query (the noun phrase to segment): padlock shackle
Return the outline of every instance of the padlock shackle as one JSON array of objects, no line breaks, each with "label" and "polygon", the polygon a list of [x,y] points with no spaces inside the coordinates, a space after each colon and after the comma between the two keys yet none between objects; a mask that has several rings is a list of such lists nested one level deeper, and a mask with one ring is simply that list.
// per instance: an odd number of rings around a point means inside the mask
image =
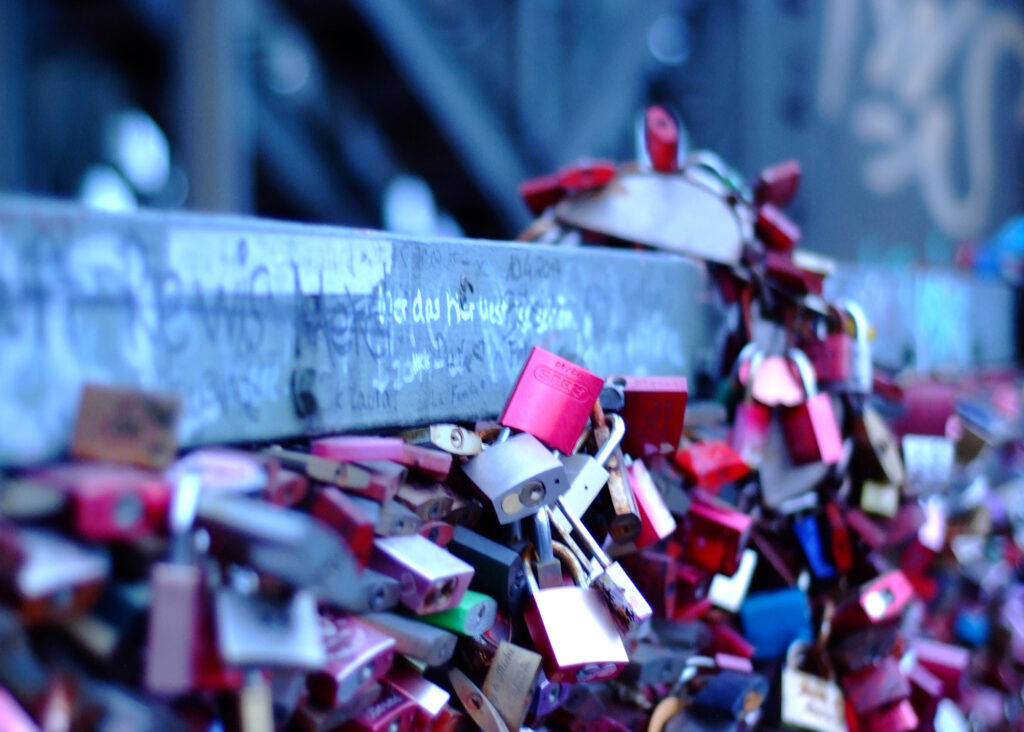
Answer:
[{"label": "padlock shackle", "polygon": [[594,458],[600,466],[604,467],[614,452],[619,446],[625,434],[626,430],[625,420],[619,414],[614,413],[610,414],[611,430],[608,437],[595,454]]},{"label": "padlock shackle", "polygon": [[611,560],[596,541],[578,517],[573,513],[563,497],[559,497],[556,502],[559,509],[564,516],[568,519],[573,531],[584,545],[585,551],[589,552],[591,556],[597,560],[603,568],[607,568],[612,564]]},{"label": "padlock shackle", "polygon": [[534,546],[539,561],[545,561],[553,558],[553,552],[551,526],[549,514],[543,510],[533,514]]},{"label": "padlock shackle", "polygon": [[850,317],[854,323],[856,331],[856,339],[863,345],[867,345],[869,338],[869,332],[870,326],[866,314],[861,306],[856,301],[846,298],[838,301],[837,306],[843,309]]},{"label": "padlock shackle", "polygon": [[792,348],[787,352],[790,359],[796,366],[804,388],[805,394],[808,398],[815,396],[818,393],[816,377],[812,363],[803,351],[797,348]]}]

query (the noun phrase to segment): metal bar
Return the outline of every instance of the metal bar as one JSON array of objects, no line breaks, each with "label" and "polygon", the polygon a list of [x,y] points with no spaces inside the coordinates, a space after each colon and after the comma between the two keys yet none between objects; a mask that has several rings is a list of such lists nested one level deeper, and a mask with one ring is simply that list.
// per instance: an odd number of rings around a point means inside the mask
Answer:
[{"label": "metal bar", "polygon": [[[601,374],[620,372],[692,375],[697,350],[712,342],[701,268],[671,255],[596,248],[572,248],[473,240],[415,239],[359,230],[230,217],[144,212],[117,216],[44,200],[0,199],[0,466],[50,459],[66,447],[82,382],[95,381],[175,392],[185,400],[181,433],[183,445],[268,440],[498,415],[531,346],[540,345]],[[316,410],[306,414],[309,399],[294,399],[306,392],[315,399]]]},{"label": "metal bar", "polygon": [[354,4],[388,49],[396,64],[437,122],[488,200],[511,231],[519,231],[529,222],[526,211],[514,193],[520,182],[530,176],[521,158],[509,144],[511,136],[499,117],[475,87],[470,74],[443,54],[426,24],[419,20],[416,4],[395,0],[356,0]]},{"label": "metal bar", "polygon": [[245,213],[252,208],[253,186],[252,136],[249,121],[250,90],[246,41],[247,3],[242,0],[188,0],[180,5],[181,30],[178,57],[180,104],[179,136],[190,186],[189,205],[197,209]]}]

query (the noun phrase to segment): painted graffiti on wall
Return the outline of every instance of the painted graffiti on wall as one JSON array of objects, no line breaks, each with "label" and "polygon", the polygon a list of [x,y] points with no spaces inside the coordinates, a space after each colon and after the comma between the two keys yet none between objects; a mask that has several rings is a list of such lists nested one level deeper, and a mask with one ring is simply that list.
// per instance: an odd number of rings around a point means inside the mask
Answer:
[{"label": "painted graffiti on wall", "polygon": [[[822,35],[822,58],[817,94],[817,111],[828,121],[845,124],[867,151],[859,170],[862,185],[883,199],[914,186],[935,226],[954,240],[986,235],[998,224],[993,209],[1001,175],[1006,176],[1002,154],[1005,141],[999,137],[998,115],[1009,106],[1014,132],[1024,132],[1024,20],[1019,12],[982,0],[827,0]],[[1015,80],[1014,98],[1006,97],[1007,79]]]}]

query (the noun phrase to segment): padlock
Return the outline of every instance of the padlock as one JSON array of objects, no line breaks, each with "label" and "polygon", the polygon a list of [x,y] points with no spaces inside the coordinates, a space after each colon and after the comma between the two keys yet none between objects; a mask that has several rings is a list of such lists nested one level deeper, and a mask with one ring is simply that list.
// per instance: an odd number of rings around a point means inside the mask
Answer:
[{"label": "padlock", "polygon": [[612,376],[610,381],[621,385],[624,397],[624,404],[621,414],[628,428],[622,443],[623,451],[638,458],[665,451],[663,446],[668,445],[668,451],[673,452],[678,446],[684,424],[688,394],[687,378],[679,376]]},{"label": "padlock", "polygon": [[84,384],[82,389],[69,452],[74,458],[132,464],[146,468],[163,469],[173,460],[178,448],[178,425],[181,409],[181,401],[177,396],[159,394],[127,388]]},{"label": "padlock", "polygon": [[536,681],[541,669],[542,659],[540,655],[529,650],[505,641],[500,641],[493,660],[490,664],[482,686],[482,691],[486,698],[490,701],[510,730],[519,730],[529,710],[531,699],[537,687]]},{"label": "padlock", "polygon": [[897,620],[914,595],[913,589],[903,572],[899,570],[892,570],[861,586],[853,597],[838,606],[832,619],[833,633],[857,629],[866,625],[881,625]]},{"label": "padlock", "polygon": [[637,459],[628,468],[629,482],[635,497],[641,521],[641,531],[635,542],[637,548],[642,549],[666,538],[672,534],[677,527],[676,521],[669,510],[642,460]]},{"label": "padlock", "polygon": [[909,698],[911,691],[910,684],[902,673],[898,659],[888,656],[872,667],[844,676],[841,680],[845,698],[859,716],[863,716],[880,708]]},{"label": "padlock", "polygon": [[852,568],[854,559],[850,536],[841,510],[835,501],[830,501],[824,505],[824,517],[827,530],[829,554],[836,569],[840,575],[846,575]]},{"label": "padlock", "polygon": [[900,491],[898,486],[888,483],[880,483],[872,481],[865,481],[861,486],[859,503],[861,511],[886,518],[894,518],[898,512],[900,499]]},{"label": "padlock", "polygon": [[450,700],[450,694],[442,688],[423,677],[416,666],[404,658],[399,658],[383,678],[384,687],[395,691],[413,702],[416,708],[414,730],[429,730],[447,707]]},{"label": "padlock", "polygon": [[863,481],[871,480],[899,487],[906,480],[899,442],[882,416],[870,404],[860,404],[853,410],[850,422],[855,449],[854,458],[851,464],[851,474]]},{"label": "padlock", "polygon": [[[635,497],[629,482],[622,445],[615,445],[610,457],[600,456],[608,472],[607,489],[602,495],[602,503],[608,510],[602,512],[603,523],[607,524],[609,534],[616,544],[628,544],[635,541],[641,531],[641,521]],[[594,403],[592,414],[594,438],[598,444],[604,445],[611,441],[611,429],[599,401]]]},{"label": "padlock", "polygon": [[[422,519],[406,506],[393,499],[382,503],[355,495],[348,495],[347,505],[355,507],[361,515],[370,521],[374,527],[375,536],[409,536],[417,533],[423,523]],[[340,521],[339,516],[334,517]]]},{"label": "padlock", "polygon": [[820,580],[833,579],[836,575],[836,569],[828,560],[822,540],[817,515],[809,513],[794,518],[792,524],[793,530],[802,549],[808,565],[816,578]]},{"label": "padlock", "polygon": [[353,600],[345,609],[352,613],[380,612],[392,609],[399,604],[401,593],[401,584],[398,580],[365,567],[356,581],[357,587]]},{"label": "padlock", "polygon": [[596,589],[568,586],[541,590],[537,585],[530,563],[526,562],[526,576],[530,594],[524,607],[524,618],[535,649],[543,655],[545,673],[550,680],[558,682],[597,681],[616,676],[629,660],[617,628],[603,599]]},{"label": "padlock", "polygon": [[806,396],[802,403],[781,412],[781,420],[791,458],[798,465],[815,462],[830,464],[837,463],[843,456],[842,438],[829,394],[817,392],[813,368],[803,353],[797,349],[791,349],[790,355],[800,374]]},{"label": "padlock", "polygon": [[757,593],[748,596],[740,610],[740,617],[747,640],[755,646],[755,659],[778,658],[784,655],[793,641],[808,641],[812,639],[811,616],[807,596],[803,590],[794,587]]},{"label": "padlock", "polygon": [[769,249],[764,252],[764,266],[767,276],[777,286],[782,287],[798,295],[822,295],[825,278],[835,271],[835,261],[821,255],[800,249],[784,252]]},{"label": "padlock", "polygon": [[626,433],[625,422],[621,416],[612,413],[609,419],[611,427],[607,437],[593,456],[580,453],[559,456],[571,485],[562,497],[578,517],[584,515],[609,479],[609,472],[604,466],[610,460]]},{"label": "padlock", "polygon": [[290,732],[318,732],[341,729],[344,724],[352,720],[381,698],[383,694],[383,684],[378,682],[357,693],[355,697],[346,704],[335,709],[329,709],[321,707],[308,698],[301,701],[287,722],[286,729]]},{"label": "padlock", "polygon": [[448,477],[453,459],[451,454],[443,451],[409,444],[397,437],[357,436],[342,435],[317,439],[310,443],[311,452],[315,455],[344,463],[354,463],[361,466],[366,461],[391,461],[404,466],[410,470],[431,480],[441,481]]},{"label": "padlock", "polygon": [[467,590],[458,604],[446,610],[435,613],[429,613],[418,616],[421,621],[445,628],[461,635],[472,636],[479,636],[491,628],[496,620],[497,604],[493,598],[478,592]]},{"label": "padlock", "polygon": [[905,434],[901,441],[906,477],[904,489],[908,496],[919,496],[944,490],[949,486],[953,472],[955,453],[954,445],[947,437],[913,434]]},{"label": "padlock", "polygon": [[644,686],[669,685],[675,683],[682,673],[690,656],[689,653],[641,641],[629,651],[629,662],[620,675],[619,680],[628,684]]},{"label": "padlock", "polygon": [[935,719],[940,701],[943,697],[943,684],[940,679],[915,661],[906,675],[911,689],[910,701],[916,713],[926,726]]},{"label": "padlock", "polygon": [[757,207],[756,216],[755,230],[760,241],[769,249],[780,252],[789,252],[801,242],[802,234],[800,227],[773,204],[765,203]]},{"label": "padlock", "polygon": [[711,572],[732,576],[737,570],[751,533],[753,519],[721,501],[702,493],[695,492],[693,501],[687,514],[682,520],[676,535],[682,549],[683,559]]},{"label": "padlock", "polygon": [[221,714],[227,727],[236,729],[240,732],[271,732],[274,728],[272,691],[268,682],[259,672],[253,671],[247,675],[245,684],[236,691],[224,695],[218,700]]},{"label": "padlock", "polygon": [[798,374],[795,374],[786,357],[772,353],[765,353],[756,364],[749,360],[740,362],[737,373],[740,384],[748,391],[752,400],[767,407],[792,407],[802,402],[805,397],[805,391]]},{"label": "padlock", "polygon": [[160,474],[122,465],[95,463],[74,463],[49,467],[31,475],[32,479],[61,489],[70,497],[72,508],[72,520],[75,533],[83,539],[91,541],[105,541],[135,538],[155,533],[165,522],[172,487]]},{"label": "padlock", "polygon": [[752,387],[755,382],[757,369],[765,358],[760,351],[752,349],[744,397],[736,407],[730,439],[730,446],[751,469],[759,469],[765,454],[768,429],[771,422],[772,414],[770,407],[753,400]]},{"label": "padlock", "polygon": [[369,475],[369,483],[365,491],[356,492],[361,496],[382,503],[390,502],[395,497],[400,486],[407,478],[408,470],[405,466],[390,460],[360,460],[351,464],[353,467],[367,471]]},{"label": "padlock", "polygon": [[417,660],[431,667],[444,665],[453,656],[458,638],[452,633],[435,626],[417,620],[393,613],[369,613],[360,616],[360,620],[373,626],[395,640],[395,651]]},{"label": "padlock", "polygon": [[[790,456],[781,422],[774,419],[768,426],[765,441],[765,451],[759,474],[762,501],[764,505],[786,515],[812,508],[817,502],[817,495],[813,490],[825,482],[833,468],[822,462],[814,462],[796,466]],[[810,505],[804,505],[803,500],[809,501]]]},{"label": "padlock", "polygon": [[563,706],[567,700],[573,684],[553,682],[548,679],[541,669],[535,684],[535,690],[530,702],[530,706],[525,720],[531,727],[544,720]]},{"label": "padlock", "polygon": [[358,618],[332,613],[320,614],[318,625],[326,651],[326,660],[323,668],[314,671],[306,677],[306,685],[311,699],[322,708],[333,709],[348,703],[361,691],[373,685],[391,668],[395,654],[395,639]]},{"label": "padlock", "polygon": [[692,704],[694,711],[701,716],[722,717],[734,720],[741,720],[759,709],[768,693],[768,683],[764,677],[756,673],[748,674],[724,670],[708,677],[706,684],[694,695]]},{"label": "padlock", "polygon": [[400,487],[396,496],[396,500],[410,509],[424,522],[440,520],[450,512],[453,505],[453,494],[447,487],[438,483],[429,484],[416,482],[406,482]]},{"label": "padlock", "polygon": [[[652,169],[662,173],[669,173],[679,170],[679,125],[674,116],[668,109],[661,105],[651,105],[645,111],[643,118],[643,148]],[[638,153],[638,160],[643,158]]]},{"label": "padlock", "polygon": [[324,524],[332,528],[345,540],[361,567],[365,567],[369,562],[376,530],[376,523],[360,509],[358,504],[341,490],[330,486],[324,486],[316,493],[311,511],[312,515]]},{"label": "padlock", "polygon": [[369,470],[358,466],[333,460],[307,453],[287,450],[276,445],[267,449],[264,454],[277,459],[284,468],[299,472],[314,481],[339,488],[380,501],[389,500],[394,494],[389,494],[379,486],[375,489],[371,489],[371,475]]},{"label": "padlock", "polygon": [[495,599],[501,612],[512,615],[517,614],[525,601],[527,589],[523,560],[518,554],[507,547],[462,526],[457,526],[447,548],[450,553],[471,565],[475,570],[469,587]]},{"label": "padlock", "polygon": [[725,485],[742,479],[751,469],[741,456],[724,440],[706,440],[682,445],[674,454],[674,461],[689,481],[697,487],[713,492]]},{"label": "padlock", "polygon": [[745,600],[758,563],[758,552],[748,547],[743,552],[739,567],[731,577],[721,574],[715,574],[711,579],[707,592],[709,598],[715,606],[732,613],[737,613]]},{"label": "padlock", "polygon": [[85,613],[99,599],[103,586],[112,572],[109,558],[103,551],[80,546],[51,531],[20,527],[4,518],[0,523],[0,592],[7,603],[15,607],[23,623],[31,625],[69,618]]},{"label": "padlock", "polygon": [[960,698],[962,684],[970,666],[970,652],[966,649],[950,644],[923,638],[916,638],[911,643],[911,648],[919,664],[941,680],[943,685],[943,696],[955,700]]},{"label": "padlock", "polygon": [[555,457],[531,434],[522,433],[491,445],[487,450],[466,462],[462,471],[475,488],[491,506],[500,524],[507,524],[537,512],[542,506],[551,504],[569,488],[569,481],[561,462]]},{"label": "padlock", "polygon": [[479,728],[484,732],[511,732],[498,711],[482,691],[459,668],[451,668],[448,673],[449,680],[456,695],[467,712]]},{"label": "padlock", "polygon": [[311,516],[248,498],[202,495],[199,501],[195,525],[206,530],[209,537],[209,554],[224,560],[245,565],[297,587],[307,588],[320,598],[344,608],[362,603],[356,580],[360,568],[345,543],[333,532]]},{"label": "padlock", "polygon": [[502,425],[531,434],[547,446],[565,453],[572,453],[602,388],[603,380],[586,370],[538,347],[534,347],[522,370],[499,420]]},{"label": "padlock", "polygon": [[915,732],[921,728],[920,719],[909,700],[902,700],[868,713],[862,721],[861,728],[864,732]]},{"label": "padlock", "polygon": [[786,664],[782,671],[781,686],[781,722],[787,726],[812,732],[843,732],[847,729],[844,710],[844,697],[841,689],[835,681],[801,670],[798,665],[798,656],[808,648],[807,644],[797,641],[790,645],[786,655]]},{"label": "padlock", "polygon": [[296,507],[304,503],[309,493],[309,480],[304,474],[280,467],[273,476],[269,478],[266,488],[266,497],[269,502],[284,507]]},{"label": "padlock", "polygon": [[204,494],[225,494],[256,495],[264,492],[271,477],[281,465],[277,456],[267,453],[261,455],[235,449],[211,447],[197,449],[178,459],[165,472],[166,477],[173,481],[186,474],[196,474],[202,483]]},{"label": "padlock", "polygon": [[461,456],[474,456],[482,451],[482,441],[476,433],[458,425],[443,423],[428,426],[404,432],[400,437],[408,443],[421,446],[429,445],[442,451]]},{"label": "padlock", "polygon": [[745,639],[743,635],[726,622],[716,622],[709,625],[711,636],[710,652],[716,655],[725,655],[735,658],[752,659],[755,652],[755,647]]},{"label": "padlock", "polygon": [[796,195],[801,177],[801,166],[798,160],[790,159],[765,168],[760,172],[754,186],[754,200],[759,205],[766,203],[770,203],[778,207],[786,207]]},{"label": "padlock", "polygon": [[677,561],[665,554],[648,550],[623,557],[621,561],[629,576],[633,578],[637,588],[649,603],[655,616],[663,618],[670,618],[674,615],[677,593]]},{"label": "padlock", "polygon": [[152,591],[144,672],[144,686],[151,694],[171,696],[189,691],[195,687],[198,660],[197,635],[202,611],[203,579],[201,569],[192,562],[191,531],[195,518],[202,484],[198,474],[184,473],[177,479],[169,512],[170,561],[153,564],[150,580]]},{"label": "padlock", "polygon": [[442,548],[447,547],[454,535],[455,526],[448,522],[439,520],[425,522],[418,528],[417,533]]},{"label": "padlock", "polygon": [[835,305],[827,304],[827,316],[818,321],[817,326],[800,338],[799,343],[801,349],[810,362],[818,381],[825,384],[845,386],[849,381],[852,371],[850,360],[850,338],[847,332],[846,320],[847,315]]},{"label": "padlock", "polygon": [[850,339],[848,343],[850,372],[846,387],[850,392],[866,395],[872,393],[874,385],[873,356],[871,342],[870,325],[863,309],[858,303],[850,299],[839,299],[838,304],[848,316],[847,322],[848,328],[852,326],[853,333],[849,333]]},{"label": "padlock", "polygon": [[683,561],[677,561],[675,568],[675,605],[680,606],[688,606],[695,602],[704,600],[708,595],[713,577],[712,573]]},{"label": "padlock", "polygon": [[68,507],[70,500],[66,493],[56,486],[34,480],[26,475],[14,478],[6,477],[0,482],[0,515],[14,521],[26,523],[46,522],[58,519]]},{"label": "padlock", "polygon": [[304,590],[297,590],[283,597],[243,592],[233,586],[223,586],[215,589],[214,598],[217,643],[220,655],[226,663],[236,666],[275,667],[315,670],[323,666],[326,661],[326,653],[316,610],[316,602],[312,594]]},{"label": "padlock", "polygon": [[597,565],[589,580],[590,586],[596,588],[605,599],[615,623],[624,634],[641,633],[653,615],[651,607],[619,563],[612,561],[582,523],[561,499],[557,503],[557,509],[549,509],[553,525],[563,534],[563,540],[571,541],[572,536],[565,529],[571,528],[571,534],[579,540],[583,550],[588,555],[580,560]]},{"label": "padlock", "polygon": [[415,732],[418,709],[416,702],[392,688],[385,687],[380,697],[357,715],[339,728],[339,732]]},{"label": "padlock", "polygon": [[374,569],[399,580],[402,585],[401,603],[416,614],[424,614],[446,610],[457,605],[468,588],[474,572],[474,567],[419,535],[405,536],[382,537],[375,539],[370,565]]}]

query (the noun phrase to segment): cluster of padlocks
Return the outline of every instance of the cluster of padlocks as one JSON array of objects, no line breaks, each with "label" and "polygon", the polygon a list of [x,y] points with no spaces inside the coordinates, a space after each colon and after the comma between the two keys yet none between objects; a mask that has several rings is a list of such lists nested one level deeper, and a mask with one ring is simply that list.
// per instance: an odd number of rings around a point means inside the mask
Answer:
[{"label": "cluster of padlocks", "polygon": [[629,170],[589,163],[527,184],[523,194],[541,215],[530,236],[558,241],[570,235],[659,246],[645,234],[605,228],[619,205],[608,198],[667,186],[684,196],[709,196],[731,217],[738,239],[707,257],[707,241],[679,247],[705,260],[731,317],[712,400],[678,376],[600,375],[540,347],[531,352],[501,414],[492,422],[397,427],[385,435],[334,435],[279,445],[177,450],[178,401],[164,396],[94,385],[85,388],[67,461],[5,476],[0,493],[3,608],[0,612],[0,730],[266,730],[390,732],[523,729],[592,732],[776,729],[875,731],[1024,729],[1024,492],[1020,381],[1011,373],[976,375],[953,382],[900,380],[872,371],[869,325],[855,302],[828,302],[820,295],[827,267],[795,252],[800,232],[780,211],[794,196],[800,168],[789,163],[767,170],[748,188],[709,155],[680,158],[672,121],[656,108],[644,118],[645,163]]}]

